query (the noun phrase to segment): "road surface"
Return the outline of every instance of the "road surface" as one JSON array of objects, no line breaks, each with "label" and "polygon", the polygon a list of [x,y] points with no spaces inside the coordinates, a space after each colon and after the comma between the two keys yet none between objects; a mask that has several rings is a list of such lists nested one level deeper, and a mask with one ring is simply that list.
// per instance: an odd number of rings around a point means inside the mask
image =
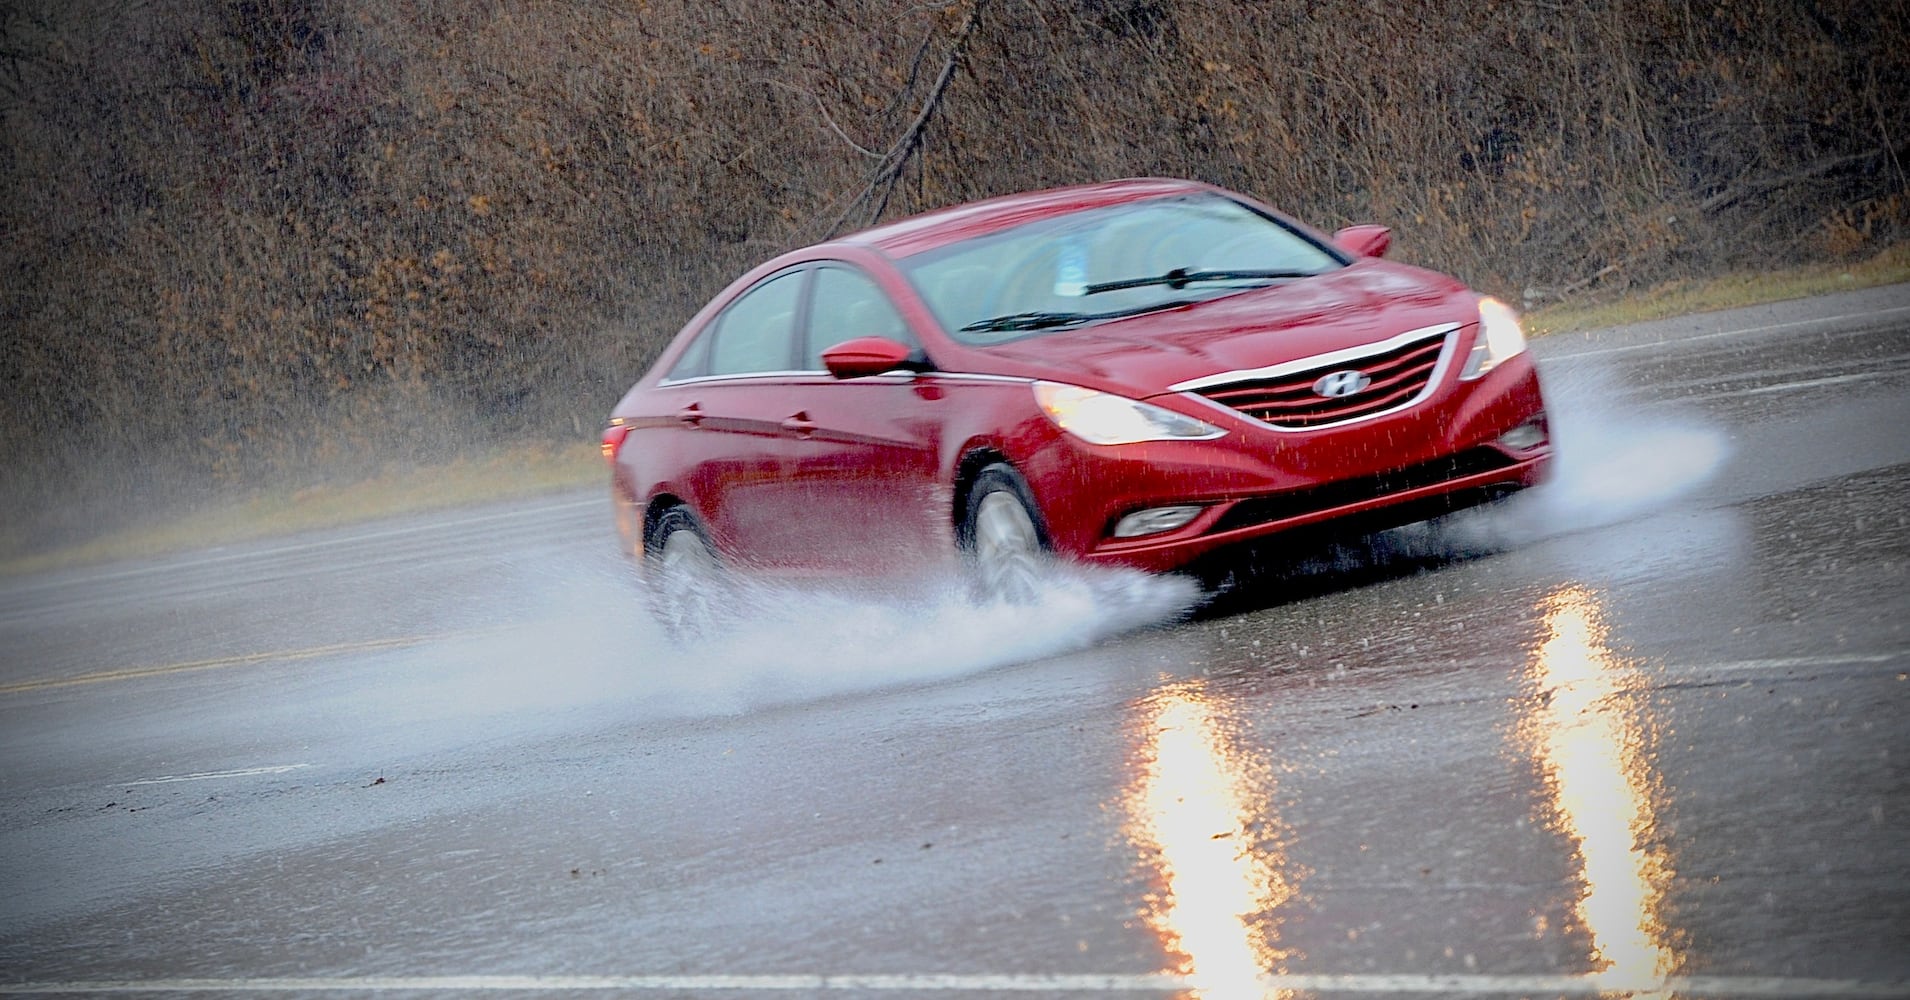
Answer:
[{"label": "road surface", "polygon": [[683,649],[656,634],[612,553],[606,499],[589,493],[0,582],[0,993],[353,995],[1038,996],[1910,996],[1910,285],[1535,342],[1563,456],[1555,483],[1481,516],[1293,554],[1273,580],[1221,611],[1186,617],[1191,594],[1173,581],[1115,575],[1057,580],[1032,608],[972,608],[948,587],[875,597],[765,590],[734,634]]}]

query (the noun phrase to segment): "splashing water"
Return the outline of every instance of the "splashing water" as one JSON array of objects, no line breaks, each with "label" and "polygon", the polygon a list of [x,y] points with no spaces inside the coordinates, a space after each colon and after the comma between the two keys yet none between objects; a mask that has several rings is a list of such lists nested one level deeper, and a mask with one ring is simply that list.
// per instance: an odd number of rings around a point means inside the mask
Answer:
[{"label": "splashing water", "polygon": [[1085,648],[1107,637],[1181,617],[1202,597],[1192,580],[1127,571],[1058,566],[1046,574],[1032,601],[1022,603],[977,602],[954,574],[884,591],[808,587],[744,580],[723,585],[728,620],[704,637],[675,641],[651,618],[627,566],[601,565],[558,572],[513,604],[515,623],[443,645],[436,659],[459,678],[460,714],[599,709],[622,718],[677,718],[731,715],[842,694],[929,683]]},{"label": "splashing water", "polygon": [[869,688],[934,681],[1083,648],[1111,635],[1174,618],[1193,606],[1199,595],[1191,581],[1136,572],[1068,567],[1049,571],[1030,602],[976,602],[963,581],[945,578],[923,581],[904,592],[876,596],[858,592],[802,591],[761,584],[744,588],[745,616],[739,625],[659,656],[662,665],[693,663],[703,670],[715,668],[740,709]]},{"label": "splashing water", "polygon": [[1693,417],[1670,409],[1632,404],[1606,370],[1588,367],[1545,373],[1550,432],[1556,457],[1546,482],[1501,504],[1391,533],[1401,547],[1460,555],[1500,549],[1617,524],[1662,511],[1708,482],[1722,467],[1730,452],[1723,432]]},{"label": "splashing water", "polygon": [[1648,409],[1628,405],[1606,370],[1579,369],[1547,381],[1553,416],[1552,429],[1559,457],[1551,481],[1535,492],[1534,498],[1560,530],[1573,531],[1621,522],[1667,506],[1710,480],[1729,457],[1724,432],[1671,409]]}]

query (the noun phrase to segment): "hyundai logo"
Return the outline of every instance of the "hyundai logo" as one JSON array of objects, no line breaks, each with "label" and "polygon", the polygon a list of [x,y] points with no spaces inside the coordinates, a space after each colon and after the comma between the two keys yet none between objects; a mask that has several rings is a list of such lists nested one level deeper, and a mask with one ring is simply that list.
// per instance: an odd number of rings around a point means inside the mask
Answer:
[{"label": "hyundai logo", "polygon": [[1348,369],[1334,372],[1322,377],[1313,383],[1312,388],[1317,395],[1329,398],[1340,398],[1352,396],[1366,389],[1371,383],[1371,378],[1361,371]]}]

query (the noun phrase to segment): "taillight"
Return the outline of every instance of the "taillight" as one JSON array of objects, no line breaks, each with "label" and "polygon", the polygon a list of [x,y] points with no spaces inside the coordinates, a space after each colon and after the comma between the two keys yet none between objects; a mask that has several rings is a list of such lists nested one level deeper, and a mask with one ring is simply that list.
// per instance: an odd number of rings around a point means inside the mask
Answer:
[{"label": "taillight", "polygon": [[612,424],[604,430],[601,441],[601,451],[606,461],[614,465],[619,452],[628,436],[630,430],[629,426],[621,424]]}]

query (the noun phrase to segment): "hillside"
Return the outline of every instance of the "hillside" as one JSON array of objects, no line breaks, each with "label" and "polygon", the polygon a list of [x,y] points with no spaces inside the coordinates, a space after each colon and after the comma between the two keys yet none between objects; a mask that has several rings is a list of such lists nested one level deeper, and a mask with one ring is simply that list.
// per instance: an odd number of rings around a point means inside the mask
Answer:
[{"label": "hillside", "polygon": [[1370,220],[1395,227],[1395,253],[1529,305],[1736,267],[1861,255],[1902,237],[1910,220],[1910,8],[1900,0],[1544,3],[1526,0],[1270,4],[1159,0],[860,0],[791,4],[766,0],[255,2],[10,3],[0,15],[0,113],[5,115],[0,233],[4,472],[0,492],[16,510],[61,501],[76,489],[136,498],[166,482],[234,483],[520,438],[590,437],[610,403],[699,303],[741,269],[784,248],[895,216],[1005,191],[1130,175],[1184,175],[1247,191],[1323,228]]}]

